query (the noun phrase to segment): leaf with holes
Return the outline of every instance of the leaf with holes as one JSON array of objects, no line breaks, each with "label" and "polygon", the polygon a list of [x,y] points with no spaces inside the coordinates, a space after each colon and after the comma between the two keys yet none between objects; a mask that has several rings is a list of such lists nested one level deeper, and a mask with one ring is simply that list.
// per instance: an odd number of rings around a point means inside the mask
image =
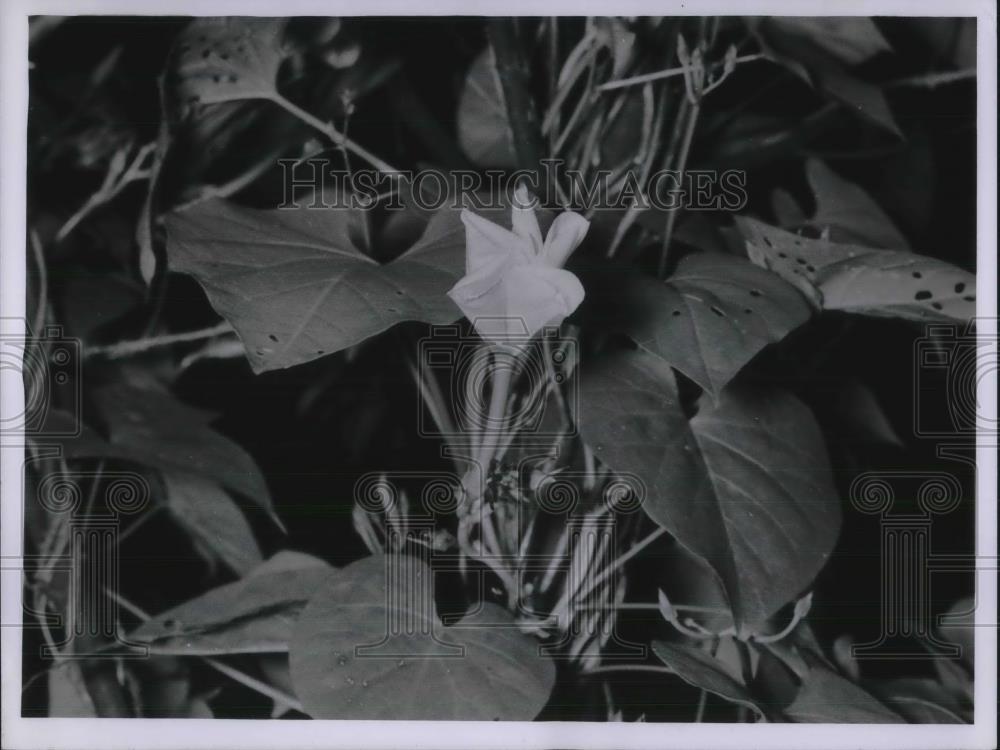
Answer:
[{"label": "leaf with holes", "polygon": [[784,711],[790,720],[801,723],[905,723],[903,718],[885,706],[865,690],[827,668],[816,665],[809,672],[794,701]]},{"label": "leaf with holes", "polygon": [[737,217],[737,223],[746,240],[748,254],[753,262],[774,272],[806,292],[810,290],[817,305],[825,309],[882,317],[893,317],[919,321],[970,321],[975,315],[975,275],[937,259],[902,251],[881,250],[802,237],[747,217]]},{"label": "leaf with holes", "polygon": [[673,375],[665,364],[645,352],[623,352],[582,368],[580,432],[585,440],[612,470],[633,473],[647,484],[645,512],[689,550],[709,563],[722,581],[736,619],[745,629],[755,633],[777,610],[807,589],[833,549],[841,523],[840,508],[821,434],[811,412],[793,396],[780,390],[729,386],[715,404],[703,398],[699,412],[688,424],[680,407]]},{"label": "leaf with holes", "polygon": [[452,627],[443,627],[433,601],[433,572],[420,560],[403,555],[369,557],[348,566],[318,590],[297,621],[289,658],[295,691],[309,714],[318,719],[487,720],[532,720],[547,701],[556,677],[553,661],[539,652],[540,642],[521,633],[508,611],[487,603]]},{"label": "leaf with holes", "polygon": [[237,574],[243,574],[261,562],[261,553],[249,523],[238,506],[230,496],[216,484],[194,475],[167,472],[164,476],[166,488],[166,507],[171,516],[197,541]]},{"label": "leaf with holes", "polygon": [[152,653],[163,654],[213,655],[237,653],[287,652],[295,619],[308,600],[328,577],[334,574],[333,569],[321,560],[297,553],[281,552],[257,567],[241,580],[212,589],[193,599],[158,615],[144,623],[129,635],[129,640],[148,645]]},{"label": "leaf with holes", "polygon": [[458,106],[457,125],[459,142],[466,155],[477,165],[507,168],[517,166],[511,127],[508,121],[501,83],[497,71],[492,48],[488,46],[475,60],[467,73]]},{"label": "leaf with holes", "polygon": [[587,294],[585,315],[591,316],[596,325],[626,333],[642,347],[670,364],[710,393],[717,395],[744,366],[766,346],[779,341],[810,317],[809,304],[794,287],[740,258],[712,253],[698,253],[684,258],[671,278],[664,282],[619,266],[594,267],[581,272]]},{"label": "leaf with holes", "polygon": [[740,679],[729,671],[726,665],[699,649],[687,646],[659,641],[653,641],[652,650],[661,661],[687,683],[738,705],[746,706],[759,716],[764,716],[765,712],[750,694]]},{"label": "leaf with holes", "polygon": [[465,272],[465,234],[457,210],[444,209],[434,214],[418,242],[399,258],[382,266],[359,250],[350,237],[350,212],[342,210],[318,210],[307,208],[268,211],[243,208],[226,201],[208,201],[168,217],[168,252],[172,269],[193,275],[204,287],[214,308],[233,325],[243,342],[253,369],[258,372],[294,366],[354,345],[402,321],[421,321],[435,324],[450,323],[462,315],[446,293]]},{"label": "leaf with holes", "polygon": [[175,100],[184,107],[243,100],[271,98],[277,94],[276,81],[279,69],[287,54],[283,46],[283,38],[286,19],[277,18],[227,17],[207,17],[193,20],[178,37],[167,69],[166,82]]},{"label": "leaf with holes", "polygon": [[898,228],[873,199],[861,187],[840,177],[820,160],[812,158],[806,164],[807,177],[815,198],[817,210],[807,223],[822,230],[829,230],[831,239],[837,242],[854,243],[895,250],[910,250],[909,244]]}]

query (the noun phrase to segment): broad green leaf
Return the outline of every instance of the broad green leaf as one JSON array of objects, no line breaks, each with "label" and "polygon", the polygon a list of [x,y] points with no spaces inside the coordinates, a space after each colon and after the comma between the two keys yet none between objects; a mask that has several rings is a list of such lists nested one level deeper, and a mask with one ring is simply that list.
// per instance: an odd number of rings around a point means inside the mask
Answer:
[{"label": "broad green leaf", "polygon": [[173,518],[195,539],[199,541],[226,565],[238,574],[244,574],[261,562],[262,556],[251,527],[240,508],[228,494],[216,484],[195,475],[168,472],[163,475],[167,492],[166,507]]},{"label": "broad green leaf", "polygon": [[787,35],[793,35],[807,39],[818,47],[827,51],[846,65],[851,66],[861,64],[881,52],[891,52],[892,48],[870,17],[838,17],[802,17],[780,16],[769,18],[768,22],[775,32]]},{"label": "broad green leaf", "polygon": [[[539,642],[521,633],[507,610],[485,603],[475,616],[468,616],[453,627],[443,627],[431,598],[433,572],[420,560],[397,558],[395,564],[382,555],[359,560],[329,579],[310,601],[297,622],[290,655],[291,673],[296,692],[309,714],[318,719],[497,720],[532,720],[546,703],[556,676],[553,662],[539,652]],[[387,583],[387,564],[412,572]],[[400,628],[389,635],[388,627],[398,623]]]},{"label": "broad green leaf", "polygon": [[784,710],[789,719],[800,723],[904,723],[903,718],[888,708],[866,691],[832,671],[817,665],[811,669],[794,701]]},{"label": "broad green leaf", "polygon": [[464,273],[464,230],[456,210],[444,209],[434,214],[416,245],[394,261],[381,266],[356,247],[349,234],[350,211],[344,210],[302,208],[266,211],[243,208],[225,201],[208,201],[168,216],[168,254],[172,270],[192,275],[202,284],[214,308],[233,325],[245,345],[248,358],[255,372],[290,367],[350,347],[403,321],[413,320],[439,324],[455,321],[461,313],[445,294]]},{"label": "broad green leaf", "polygon": [[594,268],[583,276],[588,296],[586,303],[596,324],[626,333],[642,347],[679,370],[713,395],[717,395],[734,376],[767,345],[778,341],[809,318],[809,304],[795,288],[741,258],[712,253],[699,253],[685,257],[666,283],[631,270],[614,267]]},{"label": "broad green leaf", "polygon": [[108,441],[92,439],[68,440],[65,444],[66,456],[74,458],[117,458],[135,462],[158,470],[194,475],[219,484],[250,499],[275,518],[266,481],[251,456],[235,443],[212,429],[209,424],[214,418],[213,414],[184,404],[164,391],[148,390],[119,384],[98,388],[93,393],[93,399],[107,428]]},{"label": "broad green leaf", "polygon": [[705,690],[726,700],[750,708],[759,716],[764,716],[765,712],[749,693],[741,679],[731,672],[726,665],[699,649],[687,646],[659,641],[653,641],[652,650],[661,661],[683,680],[692,686]]},{"label": "broad green leaf", "polygon": [[243,579],[211,590],[191,600],[158,615],[144,623],[129,635],[130,640],[148,645],[153,653],[164,654],[211,655],[238,653],[262,653],[287,651],[296,617],[308,600],[328,577],[335,574],[332,568],[320,560],[303,556],[297,560],[288,557],[286,553],[279,553],[252,571]]},{"label": "broad green leaf", "polygon": [[890,48],[869,18],[807,18],[773,17],[758,21],[754,20],[749,23],[764,53],[771,59],[862,117],[897,136],[902,135],[880,87],[856,77],[849,69],[858,63]]},{"label": "broad green leaf", "polygon": [[506,168],[517,166],[512,133],[508,119],[502,88],[491,47],[488,45],[473,63],[467,74],[459,101],[457,119],[458,139],[463,151],[474,163],[483,166]]},{"label": "broad green leaf", "polygon": [[811,296],[816,304],[824,309],[920,321],[970,321],[975,315],[975,275],[939,260],[903,251],[881,250],[802,237],[747,217],[737,217],[737,223],[747,242],[748,256],[759,266],[770,269]]},{"label": "broad green leaf", "polygon": [[80,661],[66,660],[57,663],[48,669],[48,718],[93,718],[98,716],[93,700],[88,692],[80,666]]},{"label": "broad green leaf", "polygon": [[180,105],[189,106],[272,97],[277,93],[276,82],[278,71],[287,54],[282,43],[286,18],[228,17],[206,17],[193,20],[178,37],[167,70],[167,85]]},{"label": "broad green leaf", "polygon": [[611,469],[635,474],[646,483],[645,511],[657,523],[668,530],[685,548],[707,561],[722,581],[737,620],[745,630],[757,631],[779,608],[806,590],[832,550],[840,527],[840,510],[822,437],[810,411],[792,395],[778,390],[729,386],[714,404],[703,398],[700,411],[688,424],[679,405],[673,375],[665,364],[642,352],[625,352],[582,368],[580,433]]},{"label": "broad green leaf", "polygon": [[842,243],[850,243],[895,250],[910,250],[909,244],[898,228],[873,199],[859,186],[842,178],[817,158],[806,161],[806,173],[815,198],[817,209],[808,223],[822,230],[830,230],[830,240]]}]

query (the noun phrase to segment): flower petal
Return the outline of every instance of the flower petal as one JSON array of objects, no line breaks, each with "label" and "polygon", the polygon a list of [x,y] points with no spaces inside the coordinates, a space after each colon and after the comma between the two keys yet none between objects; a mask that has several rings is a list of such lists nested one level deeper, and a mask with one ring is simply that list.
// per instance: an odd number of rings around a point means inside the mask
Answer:
[{"label": "flower petal", "polygon": [[546,326],[558,325],[579,306],[584,297],[584,290],[578,278],[569,271],[541,266],[519,266],[511,267],[500,287],[506,292],[507,315],[519,323],[515,327],[525,331],[529,338]]},{"label": "flower petal", "polygon": [[530,249],[522,238],[501,226],[466,209],[462,210],[461,217],[466,229],[466,273],[472,275],[502,259],[521,259],[525,262],[531,259]]},{"label": "flower petal", "polygon": [[516,189],[512,206],[512,226],[513,232],[526,241],[532,249],[534,257],[542,253],[543,241],[541,232],[535,212],[536,200],[528,191],[522,182]]},{"label": "flower petal", "polygon": [[545,239],[543,252],[546,264],[554,268],[561,268],[571,254],[583,240],[589,228],[589,222],[582,215],[567,211],[559,215],[553,222]]}]

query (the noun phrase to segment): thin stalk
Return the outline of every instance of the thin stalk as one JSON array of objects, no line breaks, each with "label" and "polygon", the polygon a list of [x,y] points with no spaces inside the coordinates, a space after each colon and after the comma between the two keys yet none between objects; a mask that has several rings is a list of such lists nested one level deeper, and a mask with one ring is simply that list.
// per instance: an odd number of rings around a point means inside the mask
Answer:
[{"label": "thin stalk", "polygon": [[[285,705],[289,708],[304,713],[303,706],[298,700],[267,684],[229,665],[214,658],[206,656],[198,656],[201,660],[221,673],[239,683],[262,695]],[[106,588],[106,593],[133,615],[144,622],[152,618],[149,614],[117,592]]]},{"label": "thin stalk", "polygon": [[30,236],[30,243],[34,259],[36,263],[38,274],[38,297],[35,314],[33,318],[33,329],[25,332],[29,335],[40,336],[47,316],[48,272],[41,242],[36,232],[31,229]]},{"label": "thin stalk", "polygon": [[701,688],[700,692],[695,715],[694,722],[699,723],[703,722],[707,701],[707,691]]},{"label": "thin stalk", "polygon": [[975,68],[968,68],[955,71],[922,74],[893,80],[883,84],[883,88],[889,89],[898,88],[935,88],[939,86],[976,78],[977,72]]},{"label": "thin stalk", "polygon": [[585,596],[602,583],[654,541],[667,532],[664,528],[659,528],[648,535],[609,565],[596,577],[590,587],[584,592],[583,596]]},{"label": "thin stalk", "polygon": [[267,98],[301,121],[325,135],[337,145],[354,154],[367,162],[383,173],[397,176],[401,173],[392,166],[355,142],[349,139],[334,127],[331,123],[325,122],[295,104],[279,94],[273,94]]},{"label": "thin stalk", "polygon": [[[685,66],[681,66],[614,81],[605,83],[597,87],[595,91],[602,92],[637,85],[668,78],[684,76],[689,69]],[[762,52],[738,57],[735,60],[736,65],[763,59],[766,57]]]},{"label": "thin stalk", "polygon": [[107,346],[89,347],[84,354],[85,358],[102,355],[110,359],[117,359],[137,355],[155,348],[170,346],[174,344],[205,340],[221,335],[234,332],[232,326],[227,322],[223,322],[214,326],[193,331],[165,335],[121,342]]},{"label": "thin stalk", "polygon": [[[701,106],[699,102],[691,105],[677,163],[678,179],[682,181]],[[669,251],[677,218],[679,208],[673,208],[668,214],[659,263],[658,268],[658,277],[664,279],[667,271]]]}]

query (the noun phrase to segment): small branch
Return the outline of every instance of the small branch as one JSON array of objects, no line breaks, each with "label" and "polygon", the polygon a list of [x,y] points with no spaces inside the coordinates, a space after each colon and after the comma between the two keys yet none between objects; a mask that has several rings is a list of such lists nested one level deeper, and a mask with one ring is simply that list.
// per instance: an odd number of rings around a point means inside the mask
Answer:
[{"label": "small branch", "polygon": [[[678,179],[682,181],[700,111],[700,102],[691,105],[688,111],[686,127],[677,162]],[[680,208],[675,207],[669,210],[664,234],[658,268],[658,276],[661,280],[666,276],[669,254],[672,238]]]},{"label": "small branch", "polygon": [[899,88],[928,88],[933,89],[939,86],[976,78],[978,72],[973,67],[959,70],[936,73],[931,73],[902,78],[884,83],[882,87],[888,89]]},{"label": "small branch", "polygon": [[330,123],[321,120],[279,94],[276,94],[267,98],[308,125],[325,135],[338,146],[366,161],[381,172],[391,175],[399,175],[400,171],[345,136]]},{"label": "small branch", "polygon": [[[290,709],[305,713],[301,703],[294,698],[267,684],[228,665],[221,661],[211,657],[199,656],[204,662],[226,676],[260,694],[286,706]],[[144,623],[152,617],[139,607],[112,590],[106,588],[106,593],[114,599],[125,609]]]},{"label": "small branch", "polygon": [[199,330],[121,342],[112,345],[87,348],[84,357],[104,356],[110,359],[117,359],[137,355],[153,349],[180,343],[199,341],[234,332],[232,326],[227,322],[222,322],[214,326]]},{"label": "small branch", "polygon": [[666,529],[659,528],[652,532],[609,565],[597,576],[587,590],[578,597],[583,598],[587,596],[618,570],[650,544],[661,536],[666,533]]},{"label": "small branch", "polygon": [[707,690],[701,689],[698,700],[694,722],[699,723],[703,722],[705,710],[707,702]]},{"label": "small branch", "polygon": [[31,229],[29,237],[30,244],[38,273],[38,296],[35,314],[33,318],[33,329],[26,332],[30,335],[40,336],[46,319],[48,302],[47,295],[48,278],[46,261],[40,239],[35,231]]},{"label": "small branch", "polygon": [[[150,173],[142,167],[148,156],[155,151],[157,143],[153,142],[142,147],[129,166],[125,169],[122,160],[113,159],[101,188],[89,198],[87,202],[72,216],[65,222],[58,232],[55,239],[57,243],[62,242],[92,211],[114,199],[132,182],[148,178]],[[119,152],[123,157],[125,152]]]},{"label": "small branch", "polygon": [[[688,69],[687,65],[675,68],[667,69],[620,80],[608,82],[596,87],[596,91],[601,92],[623,88],[672,77],[684,76]],[[765,59],[765,54],[757,53],[735,58],[735,64],[741,64],[758,60]]]}]

